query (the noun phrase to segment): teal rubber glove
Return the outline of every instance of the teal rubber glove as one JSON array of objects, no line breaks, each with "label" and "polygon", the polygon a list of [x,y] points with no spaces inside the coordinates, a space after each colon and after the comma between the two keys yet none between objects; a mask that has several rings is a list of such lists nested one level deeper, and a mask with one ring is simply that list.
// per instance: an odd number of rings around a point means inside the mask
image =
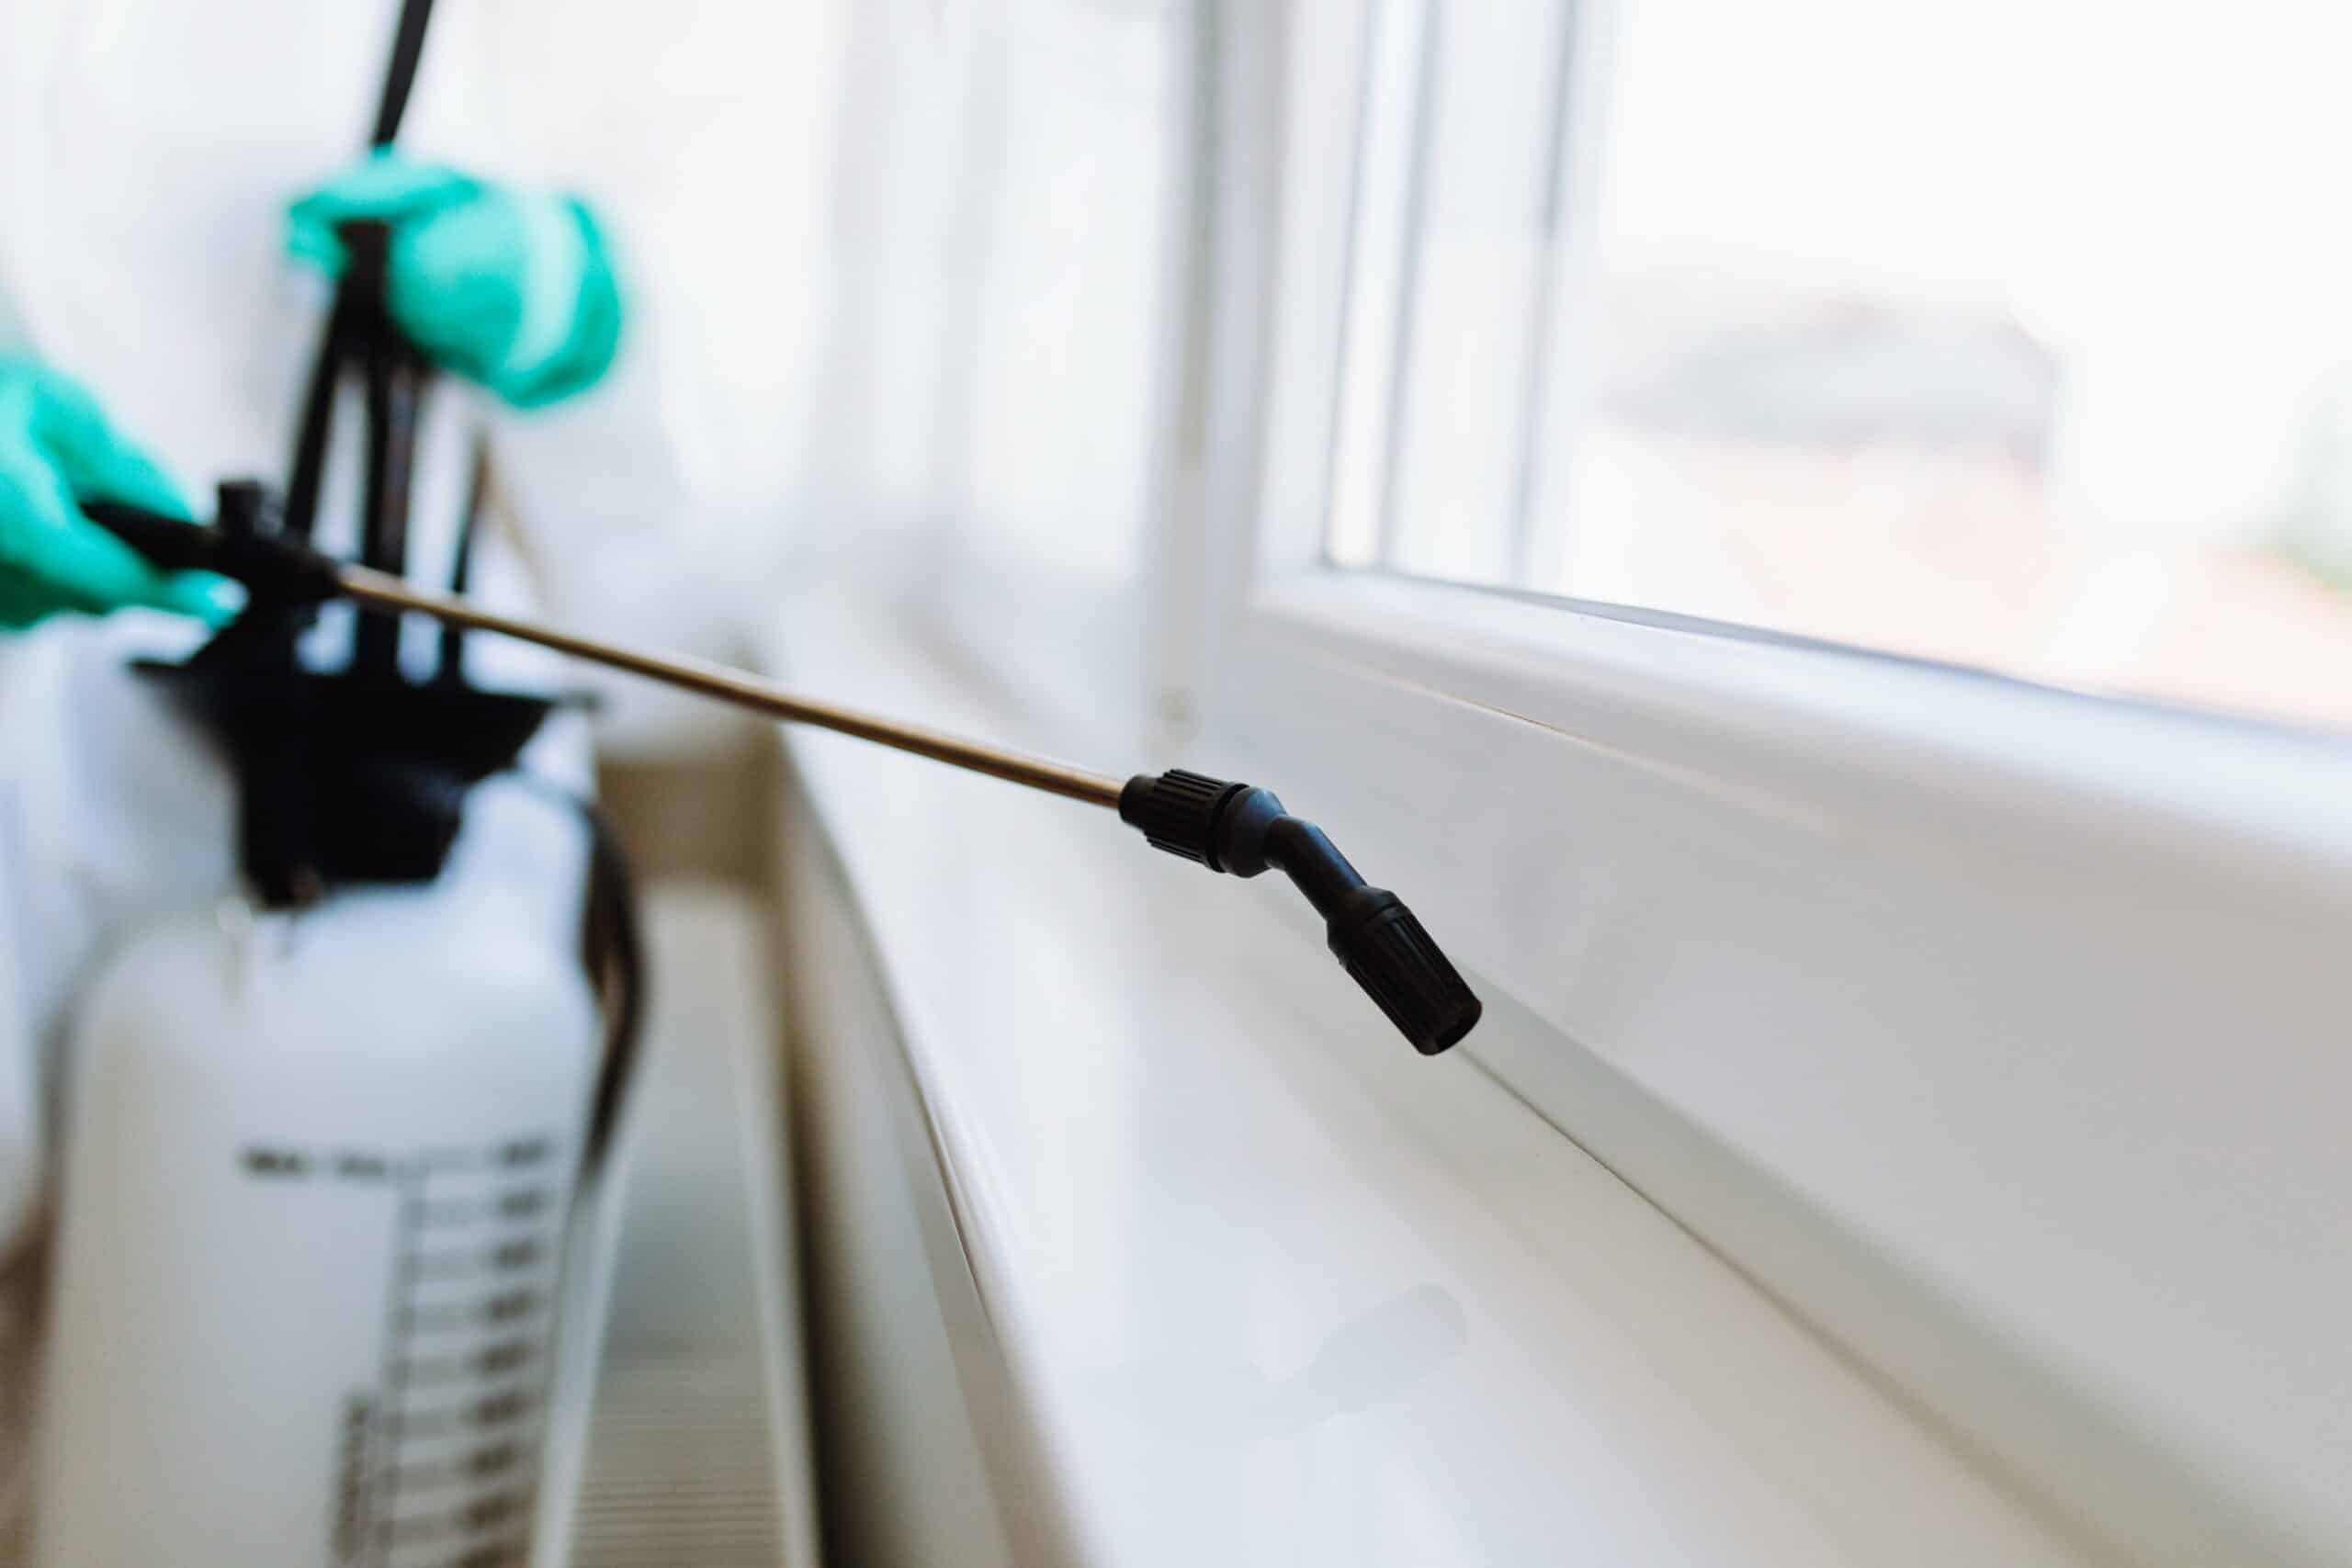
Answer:
[{"label": "teal rubber glove", "polygon": [[618,347],[623,311],[619,288],[602,231],[585,204],[564,197],[516,195],[450,169],[379,151],[291,205],[288,251],[337,276],[347,261],[335,227],[353,220],[380,220],[393,228],[388,263],[387,309],[404,333],[437,365],[481,384],[515,408],[536,408],[567,398],[595,383],[609,367]]},{"label": "teal rubber glove", "polygon": [[80,512],[76,499],[112,500],[185,518],[191,515],[184,500],[153,460],[112,430],[94,399],[72,379],[30,361],[0,357],[0,627],[21,630],[62,611],[98,615],[131,604],[180,612],[219,626],[234,614],[242,596],[236,586],[209,574],[161,572]]}]

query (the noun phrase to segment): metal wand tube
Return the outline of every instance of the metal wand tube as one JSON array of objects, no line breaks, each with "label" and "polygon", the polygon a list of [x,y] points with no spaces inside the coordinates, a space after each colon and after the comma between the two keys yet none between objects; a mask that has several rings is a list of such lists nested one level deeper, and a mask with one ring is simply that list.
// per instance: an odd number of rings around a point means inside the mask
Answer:
[{"label": "metal wand tube", "polygon": [[689,657],[650,654],[489,611],[463,598],[416,588],[400,577],[362,566],[344,566],[337,576],[350,598],[384,609],[420,613],[441,622],[503,635],[701,694],[782,721],[808,724],[1097,807],[1116,809],[1124,782],[1060,762],[986,745],[929,728],[800,695],[740,671]]}]

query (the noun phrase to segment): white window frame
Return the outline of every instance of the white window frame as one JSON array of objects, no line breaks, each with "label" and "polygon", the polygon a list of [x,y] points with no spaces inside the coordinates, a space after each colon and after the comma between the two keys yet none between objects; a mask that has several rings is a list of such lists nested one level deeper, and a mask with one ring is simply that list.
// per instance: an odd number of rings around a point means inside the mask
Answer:
[{"label": "white window frame", "polygon": [[[1463,1050],[1815,1325],[2069,1517],[2145,1561],[2331,1562],[2352,1551],[2352,1354],[2339,1327],[2352,1314],[2352,1159],[2340,1129],[2352,1092],[2344,966],[2352,932],[2352,750],[2327,739],[1664,616],[1332,570],[1324,558],[1337,337],[1346,288],[1344,183],[1365,5],[1205,3],[1195,189],[1215,203],[1190,265],[1201,311],[1171,424],[1196,432],[1165,541],[1159,676],[1174,710],[1201,716],[1196,756],[1276,788],[1409,899],[1489,997],[1494,1017]],[[1579,28],[1598,27],[1611,0],[1580,0]]]}]

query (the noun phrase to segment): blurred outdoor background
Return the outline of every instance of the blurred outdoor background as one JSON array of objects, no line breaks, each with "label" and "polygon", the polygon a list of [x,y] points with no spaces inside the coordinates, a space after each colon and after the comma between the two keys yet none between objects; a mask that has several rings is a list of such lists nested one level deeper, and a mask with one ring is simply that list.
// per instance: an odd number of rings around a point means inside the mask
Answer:
[{"label": "blurred outdoor background", "polygon": [[2352,48],[2352,12],[2259,0],[2219,29],[2195,6],[2013,0],[1930,9],[1850,0],[1628,0],[1571,40],[1562,9],[1384,4],[1367,76],[1366,138],[1399,152],[1359,170],[1347,398],[1330,544],[1340,560],[1727,621],[2087,688],[2339,727],[2352,724],[2352,228],[2342,194],[2352,114],[2339,68]]}]

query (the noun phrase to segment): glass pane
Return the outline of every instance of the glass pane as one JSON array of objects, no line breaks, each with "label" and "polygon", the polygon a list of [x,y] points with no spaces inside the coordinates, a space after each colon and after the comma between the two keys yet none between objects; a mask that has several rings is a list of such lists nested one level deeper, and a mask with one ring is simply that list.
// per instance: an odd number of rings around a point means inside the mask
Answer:
[{"label": "glass pane", "polygon": [[1962,7],[1857,0],[1631,0],[1582,6],[1567,49],[1554,7],[1513,8],[1509,27],[1442,6],[1415,130],[1429,187],[1417,201],[1379,493],[1388,521],[1374,558],[1390,567],[1747,624],[2080,686],[2352,728],[2352,212],[2339,197],[2352,106],[2338,79],[2352,41],[2352,10],[2300,5],[2118,7],[2099,0],[1990,0]]}]

